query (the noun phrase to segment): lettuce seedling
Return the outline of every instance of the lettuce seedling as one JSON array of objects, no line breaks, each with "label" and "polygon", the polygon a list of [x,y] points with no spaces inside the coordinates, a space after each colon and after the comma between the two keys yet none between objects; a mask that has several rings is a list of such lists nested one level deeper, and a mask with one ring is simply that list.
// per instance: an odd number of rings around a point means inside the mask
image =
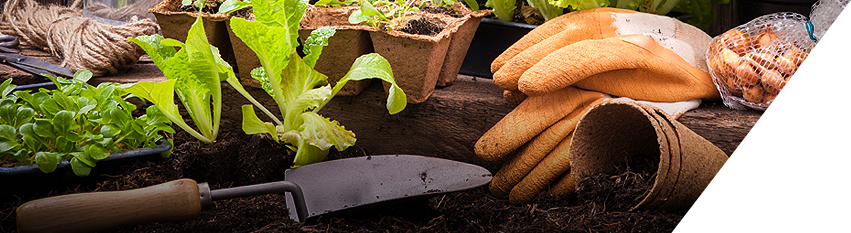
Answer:
[{"label": "lettuce seedling", "polygon": [[[121,87],[133,94],[151,102],[161,111],[176,125],[194,137],[206,143],[213,143],[217,136],[220,122],[222,97],[221,90],[221,83],[234,73],[231,67],[221,57],[217,49],[209,44],[200,15],[188,32],[186,43],[171,39],[166,39],[159,35],[142,36],[127,39],[139,45],[147,53],[166,76],[167,81],[161,82],[141,82]],[[188,125],[180,114],[177,105],[173,102],[175,93],[187,111],[198,130],[194,129]],[[182,48],[177,51],[176,47]]]},{"label": "lettuce seedling", "polygon": [[[357,58],[347,74],[338,81],[333,88],[327,83],[327,77],[313,69],[321,51],[335,31],[335,27],[325,27],[314,30],[305,41],[303,52],[307,55],[303,58],[296,52],[299,23],[305,12],[308,4],[307,0],[266,0],[252,3],[256,20],[251,21],[240,18],[232,18],[230,25],[234,33],[250,48],[255,52],[262,66],[251,71],[251,76],[260,81],[264,89],[272,98],[278,106],[281,118],[264,111],[274,122],[264,122],[257,117],[251,104],[243,106],[243,129],[247,134],[268,133],[276,140],[288,142],[288,147],[296,152],[294,167],[322,161],[332,146],[342,151],[355,143],[355,135],[336,122],[317,114],[348,81],[377,78],[391,84],[387,104],[387,108],[390,114],[396,114],[405,108],[407,101],[404,93],[394,80],[389,62],[378,54],[372,53]],[[262,105],[254,104],[262,110]]]},{"label": "lettuce seedling", "polygon": [[91,86],[85,83],[92,77],[92,73],[86,70],[77,71],[70,81],[47,76],[58,86],[55,90],[40,89],[36,94],[28,90],[11,92],[14,88],[9,79],[1,85],[2,95],[0,102],[0,165],[20,165],[37,164],[41,171],[47,173],[53,172],[62,160],[69,160],[74,173],[79,176],[87,176],[97,162],[108,157],[110,152],[129,150],[153,146],[156,141],[162,138],[161,132],[175,133],[166,117],[155,108],[147,108],[145,115],[134,118],[131,113],[137,106],[128,102],[122,96],[128,95],[117,88],[117,84],[103,83],[97,86]]},{"label": "lettuce seedling", "polygon": [[[251,72],[252,77],[260,81],[266,93],[270,95],[280,109],[280,118],[254,99],[239,82],[231,67],[221,59],[216,48],[207,43],[200,15],[191,28],[185,44],[172,39],[165,39],[158,35],[128,38],[140,45],[169,79],[161,83],[140,82],[125,88],[130,92],[151,101],[170,119],[182,128],[200,139],[209,137],[190,128],[182,120],[173,101],[173,93],[177,93],[187,109],[196,108],[189,111],[198,126],[196,118],[204,120],[212,114],[214,129],[218,128],[220,93],[218,82],[225,81],[254,105],[242,106],[243,119],[242,128],[248,134],[268,133],[277,141],[288,143],[287,147],[296,152],[294,167],[323,161],[332,146],[342,151],[355,143],[355,135],[336,122],[319,115],[318,111],[336,95],[348,81],[378,78],[391,84],[387,105],[390,114],[396,114],[405,108],[407,101],[404,93],[394,80],[389,62],[378,54],[363,55],[356,60],[347,74],[332,87],[328,84],[327,77],[313,69],[323,47],[327,45],[327,40],[336,32],[334,27],[325,27],[314,30],[303,46],[305,57],[300,57],[297,52],[299,22],[305,13],[308,4],[306,0],[266,0],[251,2],[256,20],[251,21],[240,18],[232,18],[230,25],[235,35],[254,51],[262,65]],[[273,121],[264,123],[254,111],[255,106]],[[184,47],[176,52],[174,47]],[[211,98],[213,107],[208,107]]]}]

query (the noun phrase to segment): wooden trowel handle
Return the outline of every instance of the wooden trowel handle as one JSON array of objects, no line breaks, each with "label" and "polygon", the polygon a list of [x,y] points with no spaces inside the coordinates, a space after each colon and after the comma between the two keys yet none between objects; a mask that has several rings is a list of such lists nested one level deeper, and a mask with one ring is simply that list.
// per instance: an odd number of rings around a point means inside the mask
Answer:
[{"label": "wooden trowel handle", "polygon": [[100,231],[146,223],[162,221],[182,221],[196,218],[201,212],[201,200],[197,183],[190,179],[180,179],[149,187],[132,190],[74,194],[45,198],[28,202],[17,208],[17,227],[19,232],[85,232]]}]

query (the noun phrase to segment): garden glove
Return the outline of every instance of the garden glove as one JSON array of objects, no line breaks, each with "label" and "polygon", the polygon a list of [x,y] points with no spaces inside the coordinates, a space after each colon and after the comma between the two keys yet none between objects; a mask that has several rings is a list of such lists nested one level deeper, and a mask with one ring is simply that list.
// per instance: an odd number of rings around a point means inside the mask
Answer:
[{"label": "garden glove", "polygon": [[493,79],[496,84],[507,91],[521,90],[525,95],[538,95],[574,84],[578,87],[614,95],[652,101],[680,101],[698,98],[718,98],[718,93],[707,71],[705,56],[711,37],[699,29],[669,17],[635,12],[614,12],[610,9],[597,7],[598,11],[577,11],[550,21],[532,31],[504,52],[492,63]]},{"label": "garden glove", "polygon": [[598,99],[610,97],[602,93],[583,90],[571,87],[567,87],[544,95],[528,97],[480,137],[475,146],[475,153],[485,161],[494,162],[511,153],[555,123],[579,108]]}]

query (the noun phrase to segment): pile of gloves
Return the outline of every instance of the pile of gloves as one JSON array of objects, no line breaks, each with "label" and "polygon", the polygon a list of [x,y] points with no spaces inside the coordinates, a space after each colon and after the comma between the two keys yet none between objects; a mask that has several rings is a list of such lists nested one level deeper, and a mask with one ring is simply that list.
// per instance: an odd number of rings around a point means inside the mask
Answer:
[{"label": "pile of gloves", "polygon": [[517,106],[482,136],[475,145],[475,153],[485,161],[494,162],[507,157],[501,169],[495,174],[490,186],[491,193],[500,198],[508,197],[511,203],[526,203],[545,190],[554,195],[568,195],[576,190],[574,181],[569,174],[570,168],[568,154],[573,133],[578,121],[592,106],[618,98],[626,98],[652,104],[674,117],[698,106],[701,99],[721,98],[708,72],[705,55],[712,38],[700,29],[670,17],[614,8],[597,8],[572,12],[551,20],[531,31],[496,58],[491,67],[494,82],[504,90],[504,98]]}]

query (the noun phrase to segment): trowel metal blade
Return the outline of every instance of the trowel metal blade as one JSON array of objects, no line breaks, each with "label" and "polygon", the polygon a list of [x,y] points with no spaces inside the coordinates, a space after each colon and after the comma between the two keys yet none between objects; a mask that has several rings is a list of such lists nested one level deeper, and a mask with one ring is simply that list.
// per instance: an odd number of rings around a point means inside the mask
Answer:
[{"label": "trowel metal blade", "polygon": [[[412,155],[378,155],[341,159],[321,162],[287,170],[285,174],[285,180],[298,184],[302,189],[308,211],[308,218],[341,210],[375,203],[405,198],[464,190],[484,185],[491,181],[493,175],[486,169],[476,165],[440,158]],[[286,198],[290,218],[297,221],[304,221],[297,218],[292,197],[288,192]]]}]

